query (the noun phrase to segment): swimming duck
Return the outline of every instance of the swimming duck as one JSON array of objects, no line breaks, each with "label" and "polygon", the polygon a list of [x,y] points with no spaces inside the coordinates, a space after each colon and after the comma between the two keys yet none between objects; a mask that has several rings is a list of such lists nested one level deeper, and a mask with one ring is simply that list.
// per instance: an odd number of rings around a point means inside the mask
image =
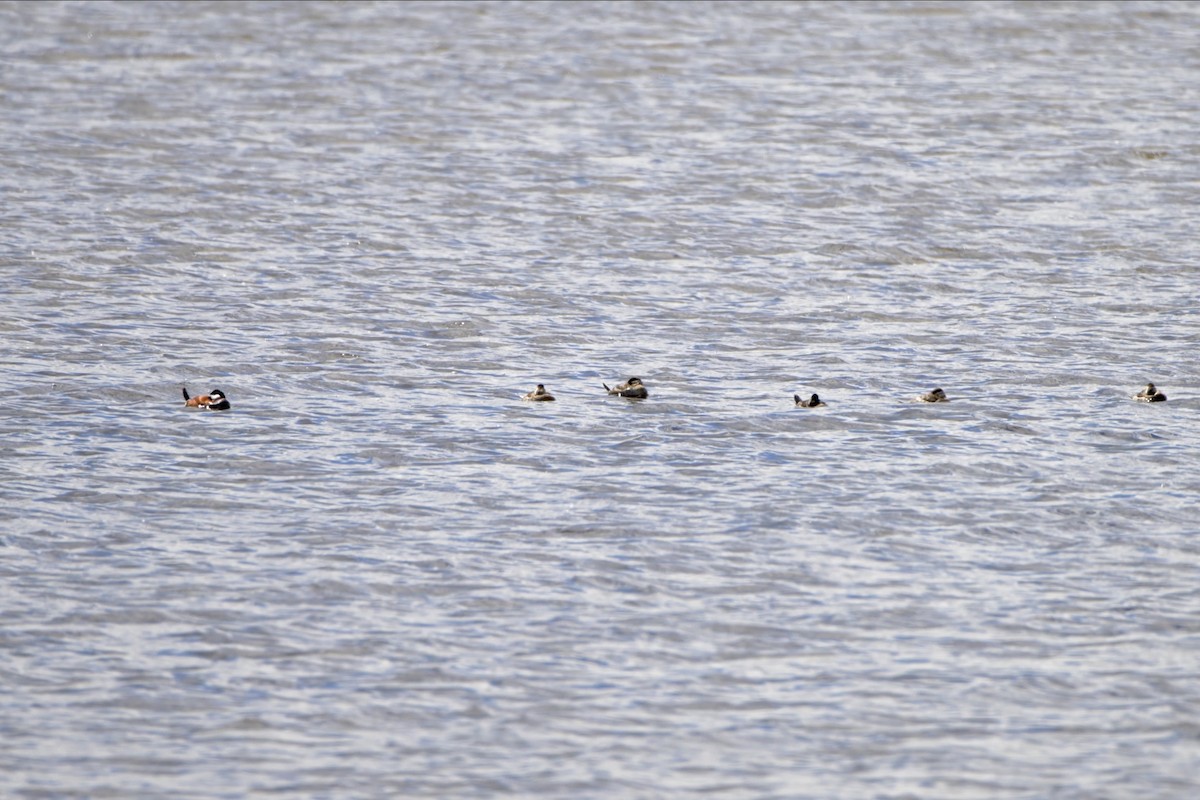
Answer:
[{"label": "swimming duck", "polygon": [[185,387],[183,387],[182,392],[186,407],[192,407],[217,411],[220,410],[227,410],[231,407],[223,392],[218,389],[214,389],[207,394],[190,397]]},{"label": "swimming duck", "polygon": [[1146,387],[1133,398],[1137,400],[1147,402],[1161,402],[1167,400],[1167,396],[1155,387],[1154,383],[1148,383]]},{"label": "swimming duck", "polygon": [[796,407],[801,407],[812,408],[820,406],[826,406],[826,403],[820,400],[819,396],[814,392],[808,400],[803,399],[798,395],[794,395],[794,399]]},{"label": "swimming duck", "polygon": [[624,383],[611,388],[606,384],[602,384],[610,395],[619,395],[626,398],[643,399],[648,398],[648,392],[640,378],[636,377],[631,377]]},{"label": "swimming duck", "polygon": [[942,388],[934,388],[934,389],[920,396],[921,401],[932,403],[945,402],[949,402],[949,400]]},{"label": "swimming duck", "polygon": [[555,401],[555,397],[546,391],[544,385],[538,384],[535,390],[523,396],[522,400],[535,401]]}]

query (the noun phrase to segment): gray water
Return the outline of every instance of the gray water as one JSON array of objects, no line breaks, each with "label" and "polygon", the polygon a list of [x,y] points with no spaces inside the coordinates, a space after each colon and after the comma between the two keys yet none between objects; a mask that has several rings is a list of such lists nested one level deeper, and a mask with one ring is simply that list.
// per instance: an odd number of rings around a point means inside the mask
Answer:
[{"label": "gray water", "polygon": [[[5,403],[0,411],[0,796],[7,798],[1189,798],[1200,792],[1200,368],[1196,359],[1200,240],[1200,4],[715,3],[45,4],[0,5],[0,324]],[[184,411],[183,387],[228,394],[230,412]],[[651,390],[645,402],[606,397],[602,386],[638,375]],[[1129,399],[1150,380],[1171,398],[1151,405]],[[791,396],[815,392],[828,407],[797,410]],[[540,381],[558,402],[520,401]],[[940,385],[951,403],[914,402]]]}]

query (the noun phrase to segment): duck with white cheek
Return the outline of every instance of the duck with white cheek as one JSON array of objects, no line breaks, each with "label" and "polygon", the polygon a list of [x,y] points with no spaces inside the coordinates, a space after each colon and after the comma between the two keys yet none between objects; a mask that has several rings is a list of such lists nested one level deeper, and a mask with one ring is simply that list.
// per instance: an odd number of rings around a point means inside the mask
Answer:
[{"label": "duck with white cheek", "polygon": [[648,397],[648,392],[641,379],[637,377],[631,377],[626,382],[611,388],[606,384],[602,384],[609,395],[617,395],[628,398],[635,399],[644,399]]},{"label": "duck with white cheek", "polygon": [[543,384],[537,384],[536,389],[524,395],[521,399],[528,401],[539,401],[543,402],[550,401],[555,401],[555,397],[546,390]]},{"label": "duck with white cheek", "polygon": [[218,389],[213,389],[209,393],[190,397],[185,387],[183,387],[182,392],[185,403],[185,407],[216,411],[227,410],[231,407],[229,402],[222,391]]},{"label": "duck with white cheek", "polygon": [[1148,383],[1146,387],[1133,398],[1143,402],[1163,402],[1167,400],[1167,396],[1155,387],[1154,383]]}]

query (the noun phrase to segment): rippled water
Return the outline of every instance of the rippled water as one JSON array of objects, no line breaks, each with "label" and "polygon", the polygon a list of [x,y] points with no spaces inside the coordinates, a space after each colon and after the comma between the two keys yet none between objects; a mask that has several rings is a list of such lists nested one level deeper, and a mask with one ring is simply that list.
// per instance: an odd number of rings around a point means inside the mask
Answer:
[{"label": "rippled water", "polygon": [[[261,797],[1183,798],[1200,790],[1200,579],[1197,367],[1200,5],[1180,3],[690,3],[114,4],[0,4],[0,324],[5,392],[0,469],[0,796],[18,798]],[[231,412],[184,412],[180,386],[229,395]],[[607,398],[602,387],[638,374],[651,399]],[[1158,405],[1129,400],[1150,379],[1171,397]],[[796,410],[791,396],[815,391],[829,406]],[[930,406],[912,399],[936,384],[953,400]],[[541,381],[557,403],[518,400]]]}]

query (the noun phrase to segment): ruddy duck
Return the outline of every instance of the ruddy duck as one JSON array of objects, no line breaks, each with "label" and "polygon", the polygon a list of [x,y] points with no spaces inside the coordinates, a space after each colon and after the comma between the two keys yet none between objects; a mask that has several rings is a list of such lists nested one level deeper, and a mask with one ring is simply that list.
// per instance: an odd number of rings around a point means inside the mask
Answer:
[{"label": "ruddy duck", "polygon": [[227,410],[231,407],[223,392],[218,389],[213,389],[210,393],[196,396],[190,398],[185,386],[183,387],[182,392],[186,407],[192,407],[217,411],[222,410]]},{"label": "ruddy duck", "polygon": [[1144,402],[1161,402],[1167,400],[1167,396],[1155,387],[1154,383],[1148,383],[1146,387],[1133,398]]},{"label": "ruddy duck", "polygon": [[535,401],[555,401],[555,397],[546,391],[544,385],[538,384],[535,390],[523,396],[522,400]]},{"label": "ruddy duck", "polygon": [[636,377],[632,377],[624,383],[611,388],[606,384],[602,384],[610,395],[619,395],[626,398],[643,399],[648,398],[648,392],[640,378]]},{"label": "ruddy duck", "polygon": [[814,392],[808,400],[804,400],[798,395],[794,395],[794,399],[796,407],[801,407],[812,408],[820,406],[826,406],[826,403],[820,400],[819,396]]},{"label": "ruddy duck", "polygon": [[932,403],[945,402],[949,402],[949,400],[942,388],[934,388],[934,389],[920,396],[921,401]]}]

